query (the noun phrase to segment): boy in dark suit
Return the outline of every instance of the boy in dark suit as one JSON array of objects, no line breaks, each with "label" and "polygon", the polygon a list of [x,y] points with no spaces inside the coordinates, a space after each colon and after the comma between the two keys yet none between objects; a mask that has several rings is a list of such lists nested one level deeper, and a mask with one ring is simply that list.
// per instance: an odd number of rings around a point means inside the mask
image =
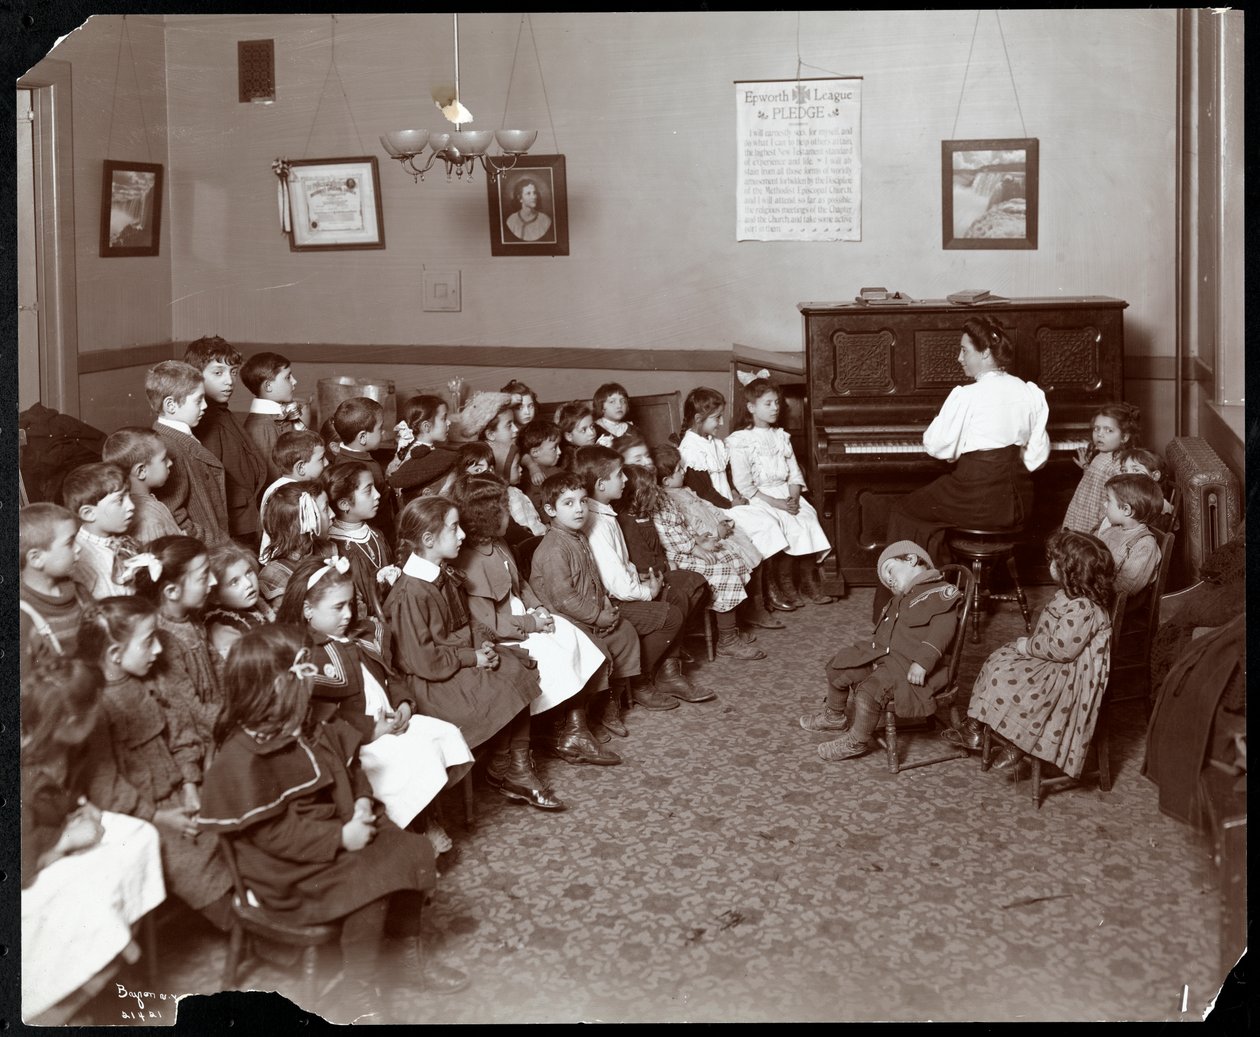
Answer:
[{"label": "boy in dark suit", "polygon": [[260,498],[267,479],[267,459],[259,454],[252,440],[245,433],[240,419],[229,412],[228,405],[242,360],[240,353],[220,336],[205,336],[190,343],[185,354],[184,361],[201,372],[207,405],[206,411],[193,433],[200,443],[223,463],[229,534],[250,549],[257,549],[261,528],[259,521]]},{"label": "boy in dark suit", "polygon": [[297,383],[292,374],[291,365],[287,358],[275,353],[264,352],[252,356],[240,369],[240,379],[254,396],[249,413],[244,422],[244,429],[268,464],[267,479],[272,480],[283,474],[271,464],[272,451],[279,436],[286,431],[300,431],[307,428],[301,419],[301,406],[292,400]]},{"label": "boy in dark suit", "polygon": [[177,361],[164,361],[151,368],[145,377],[145,392],[156,418],[153,428],[166,446],[171,464],[167,482],[156,494],[167,506],[182,531],[210,546],[229,538],[224,468],[222,462],[198,442],[192,432],[206,410],[202,373],[190,365]]}]

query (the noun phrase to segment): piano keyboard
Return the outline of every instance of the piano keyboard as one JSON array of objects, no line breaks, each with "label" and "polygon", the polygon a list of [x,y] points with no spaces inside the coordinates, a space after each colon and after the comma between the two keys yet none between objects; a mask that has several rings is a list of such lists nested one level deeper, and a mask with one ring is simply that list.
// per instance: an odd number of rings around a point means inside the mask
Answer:
[{"label": "piano keyboard", "polygon": [[[921,440],[892,440],[880,441],[865,440],[859,441],[842,442],[844,454],[912,454],[925,455],[925,451]],[[1088,446],[1089,442],[1087,438],[1074,439],[1051,440],[1051,452],[1074,452],[1081,447]]]}]

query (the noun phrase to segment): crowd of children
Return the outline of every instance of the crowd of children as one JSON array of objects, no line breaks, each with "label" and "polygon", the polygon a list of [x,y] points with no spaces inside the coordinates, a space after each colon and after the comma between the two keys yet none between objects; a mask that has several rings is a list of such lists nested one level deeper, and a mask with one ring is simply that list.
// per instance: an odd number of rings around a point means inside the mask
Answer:
[{"label": "crowd of children", "polygon": [[[627,709],[663,710],[718,697],[696,675],[682,636],[715,618],[717,655],[747,663],[766,659],[755,630],[783,628],[779,615],[832,599],[821,591],[818,566],[830,549],[787,434],[777,427],[780,392],[765,378],[746,385],[728,445],[717,436],[726,401],[711,388],[692,391],[673,441],[648,442],[633,422],[628,391],[615,382],[543,416],[533,390],[519,381],[468,398],[419,395],[403,404],[393,456],[381,456],[385,413],[370,397],[347,399],[312,432],[287,358],[267,351],[243,360],[231,343],[211,336],[191,343],[184,362],[159,362],[145,376],[153,426],[118,429],[106,441],[102,460],[66,473],[61,503],[31,503],[20,516],[23,689],[42,688],[59,673],[69,725],[53,732],[39,710],[23,711],[23,767],[42,776],[24,799],[24,824],[41,831],[25,861],[24,885],[70,854],[91,853],[105,838],[102,819],[124,814],[155,829],[166,891],[224,929],[232,923],[232,879],[217,845],[225,843],[253,906],[300,925],[340,919],[344,969],[332,1002],[348,1018],[377,1010],[386,930],[403,936],[392,957],[397,983],[446,992],[464,986],[465,976],[424,956],[418,941],[420,904],[435,882],[435,857],[453,846],[440,821],[439,794],[460,782],[484,753],[486,783],[507,798],[548,812],[567,809],[544,755],[572,764],[621,765],[610,739],[628,737]],[[227,409],[239,378],[254,397],[243,420]]]},{"label": "crowd of children", "polygon": [[[145,376],[153,428],[120,428],[106,439],[102,460],[67,473],[60,503],[31,503],[20,515],[24,771],[40,778],[24,782],[24,885],[68,854],[90,851],[105,836],[101,816],[127,815],[156,827],[167,891],[223,928],[231,921],[231,880],[215,845],[225,839],[250,897],[275,916],[304,924],[341,919],[345,968],[335,1002],[352,1014],[373,1012],[387,925],[402,936],[393,960],[398,982],[443,992],[463,987],[465,976],[424,956],[418,940],[420,903],[435,882],[434,857],[453,845],[440,823],[439,794],[464,779],[482,749],[487,783],[505,797],[549,812],[567,808],[538,756],[597,766],[621,765],[610,739],[628,737],[627,709],[668,710],[717,697],[695,674],[682,634],[715,619],[717,655],[752,664],[767,658],[756,629],[783,629],[782,614],[835,600],[822,589],[820,565],[830,549],[787,432],[778,426],[781,394],[767,378],[751,378],[735,405],[736,429],[719,438],[727,400],[710,387],[688,393],[678,435],[650,443],[633,422],[628,391],[615,382],[542,415],[534,391],[518,380],[466,400],[423,394],[405,402],[392,457],[380,457],[385,412],[366,396],[343,401],[315,433],[306,427],[289,360],[272,352],[243,357],[214,336],[191,343],[184,362],[159,362]],[[1137,447],[1137,408],[1116,404],[1098,413],[1080,487],[1046,551],[1058,589],[1030,636],[996,650],[979,673],[959,743],[976,748],[987,724],[1004,743],[999,770],[1029,752],[1078,774],[1106,681],[1114,594],[1140,595],[1160,563],[1152,526],[1167,522],[1159,457]],[[869,639],[833,653],[823,709],[799,718],[803,729],[837,735],[817,748],[825,761],[865,754],[888,701],[903,716],[927,715],[944,680],[961,597],[920,544],[902,540],[881,554],[876,575],[892,596]],[[56,674],[65,723],[54,731],[43,706],[26,710],[27,690],[47,687]],[[243,422],[227,409],[238,376],[255,398]]]}]

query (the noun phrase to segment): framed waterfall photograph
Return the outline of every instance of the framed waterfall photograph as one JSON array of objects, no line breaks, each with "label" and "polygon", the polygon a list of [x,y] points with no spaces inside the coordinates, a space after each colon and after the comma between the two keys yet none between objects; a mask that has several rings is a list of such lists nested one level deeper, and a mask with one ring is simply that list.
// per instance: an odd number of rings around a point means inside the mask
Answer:
[{"label": "framed waterfall photograph", "polygon": [[942,216],[944,249],[1036,249],[1038,234],[1038,182],[1039,140],[1032,139],[942,140]]},{"label": "framed waterfall photograph", "polygon": [[155,256],[159,255],[163,178],[163,166],[159,164],[105,160],[103,171],[102,200],[100,239],[100,256],[104,258]]}]

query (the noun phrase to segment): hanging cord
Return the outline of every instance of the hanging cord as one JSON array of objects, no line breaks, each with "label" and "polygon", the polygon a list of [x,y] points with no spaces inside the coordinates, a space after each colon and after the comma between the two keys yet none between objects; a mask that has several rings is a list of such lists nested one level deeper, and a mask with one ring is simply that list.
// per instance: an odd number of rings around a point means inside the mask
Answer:
[{"label": "hanging cord", "polygon": [[331,30],[330,63],[322,87],[310,130],[303,151],[303,157],[309,157],[309,144],[318,121],[318,117],[327,88],[329,77],[336,72],[337,81],[342,97],[359,145],[360,153],[367,154],[358,130],[335,59],[337,15],[330,15],[332,25]]},{"label": "hanging cord", "polygon": [[[1003,52],[1007,67],[1023,136],[1028,136],[1016,87],[1011,63],[1000,18],[1000,12],[994,11],[995,17],[1003,48]],[[982,11],[977,10],[975,22],[961,89],[953,127],[951,134],[951,139],[957,139],[957,127],[969,72]]]},{"label": "hanging cord", "polygon": [[[798,9],[796,20],[796,49],[797,65],[795,78],[799,92],[802,78],[802,70],[806,68],[826,73],[839,78],[845,78],[842,74],[822,67],[803,62],[801,55],[800,46],[801,13]],[[797,138],[798,158],[800,154],[803,138],[798,125]]]},{"label": "hanging cord", "polygon": [[123,42],[125,37],[133,76],[133,82],[140,111],[147,159],[152,161],[147,125],[133,51],[126,22],[127,15],[123,15],[119,38],[111,100],[111,107],[107,135],[107,143],[104,157],[109,158],[112,148],[112,130],[117,100],[117,89]]},{"label": "hanging cord", "polygon": [[538,40],[534,35],[534,20],[526,13],[520,16],[520,27],[517,31],[517,43],[512,53],[512,72],[508,72],[508,95],[503,102],[503,120],[499,124],[499,130],[505,130],[508,126],[508,103],[512,98],[512,80],[517,72],[517,54],[520,49],[520,38],[525,31],[525,24],[529,23],[529,40],[534,46],[534,62],[538,67],[538,81],[543,86],[543,102],[547,107],[547,121],[552,126],[552,140],[556,149],[556,154],[562,154],[559,150],[559,139],[556,135],[556,123],[551,116],[551,101],[547,101],[547,81],[543,77],[543,66],[542,59],[538,57]]}]

